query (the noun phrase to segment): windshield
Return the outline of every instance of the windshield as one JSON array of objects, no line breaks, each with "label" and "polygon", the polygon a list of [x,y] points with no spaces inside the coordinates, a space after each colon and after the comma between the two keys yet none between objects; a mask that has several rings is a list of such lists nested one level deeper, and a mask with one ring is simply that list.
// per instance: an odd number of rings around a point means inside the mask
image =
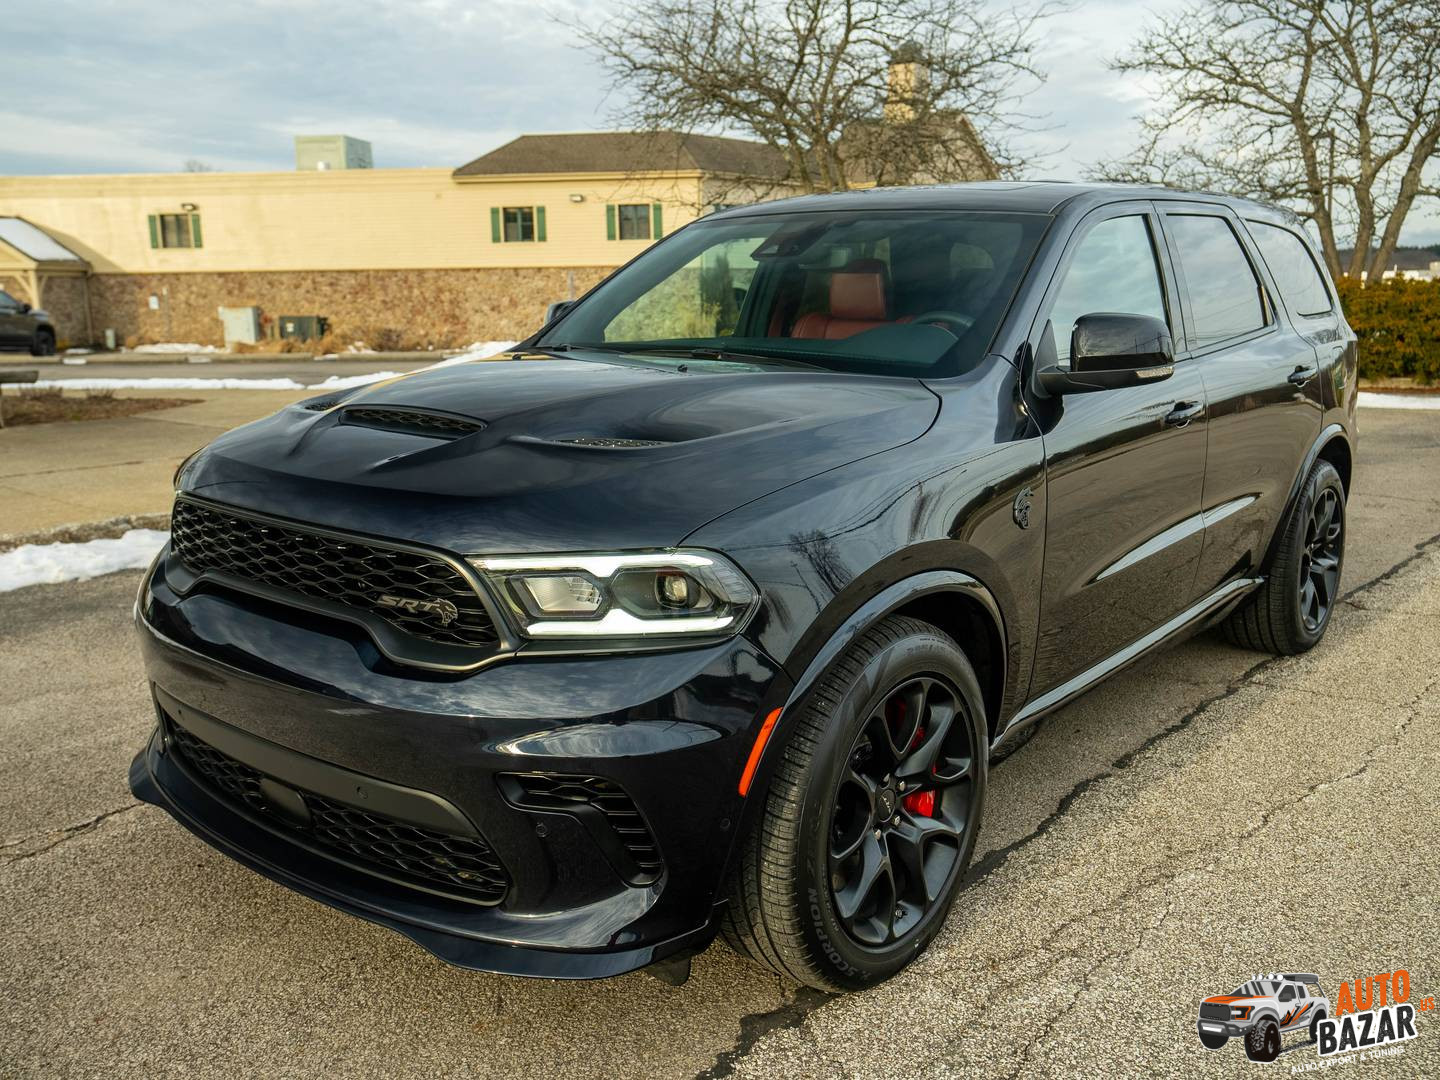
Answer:
[{"label": "windshield", "polygon": [[699,222],[647,252],[568,313],[535,344],[541,348],[581,348],[755,361],[856,373],[935,377],[963,373],[983,358],[1050,219],[1042,215],[929,211],[925,212],[791,213]]}]

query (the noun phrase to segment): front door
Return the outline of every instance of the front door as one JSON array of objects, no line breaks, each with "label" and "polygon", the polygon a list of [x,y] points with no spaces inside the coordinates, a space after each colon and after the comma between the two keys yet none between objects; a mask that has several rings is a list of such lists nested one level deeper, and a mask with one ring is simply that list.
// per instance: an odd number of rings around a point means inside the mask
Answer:
[{"label": "front door", "polygon": [[28,322],[19,312],[20,303],[7,293],[0,291],[0,346],[11,347],[28,342],[28,324],[25,335],[21,333],[21,325]]},{"label": "front door", "polygon": [[1206,540],[1198,574],[1198,586],[1206,592],[1234,577],[1253,573],[1262,563],[1306,456],[1319,435],[1323,411],[1321,375],[1347,345],[1337,305],[1300,239],[1288,231],[1263,223],[1244,224],[1223,207],[1210,204],[1166,204],[1163,224],[1183,289],[1189,360],[1204,380],[1210,409],[1210,436],[1204,495]]},{"label": "front door", "polygon": [[[1041,603],[1041,633],[1030,694],[1035,697],[1086,671],[1183,610],[1194,598],[1195,571],[1203,546],[1201,500],[1206,458],[1207,423],[1204,385],[1194,365],[1178,362],[1169,380],[1143,386],[1064,396],[1041,421],[1047,460],[1047,529]],[[1071,241],[1042,308],[1033,345],[1039,346],[1048,324],[1061,364],[1068,360],[1071,328],[1080,315],[1103,312],[1139,314],[1165,319],[1179,341],[1178,299],[1154,210],[1150,203],[1127,203],[1100,209],[1085,218]]]}]

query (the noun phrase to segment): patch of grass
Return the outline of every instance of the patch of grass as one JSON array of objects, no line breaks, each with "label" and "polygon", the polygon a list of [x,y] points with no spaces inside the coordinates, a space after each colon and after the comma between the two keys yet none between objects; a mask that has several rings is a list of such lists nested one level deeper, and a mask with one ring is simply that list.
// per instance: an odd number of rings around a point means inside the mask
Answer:
[{"label": "patch of grass", "polygon": [[116,398],[112,389],[65,394],[61,389],[34,389],[8,390],[0,394],[0,404],[5,426],[117,418],[194,403],[201,399],[153,397]]}]

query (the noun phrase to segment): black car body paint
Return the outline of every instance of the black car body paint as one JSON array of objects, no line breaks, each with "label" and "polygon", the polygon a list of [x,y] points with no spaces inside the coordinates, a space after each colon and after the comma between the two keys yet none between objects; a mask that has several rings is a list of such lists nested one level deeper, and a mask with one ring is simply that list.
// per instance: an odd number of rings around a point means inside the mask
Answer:
[{"label": "black car body paint", "polygon": [[[859,227],[890,214],[994,213],[1023,233],[1009,293],[987,302],[994,319],[963,364],[921,371],[902,356],[895,371],[815,369],[820,346],[755,363],[588,348],[555,335],[647,266],[644,255],[508,357],[431,370],[298,405],[223,436],[182,468],[181,497],[233,517],[248,538],[291,529],[362,549],[394,578],[400,556],[426,559],[472,584],[495,626],[495,645],[464,656],[396,630],[394,602],[363,607],[285,583],[314,566],[280,567],[264,579],[190,566],[167,548],[142,585],[136,620],[162,723],[131,769],[131,787],[223,851],[294,889],[400,931],[453,963],[518,974],[577,978],[616,975],[704,945],[739,841],[753,824],[799,705],[843,646],[887,615],[901,611],[937,625],[961,644],[977,670],[993,747],[1152,647],[1224,615],[1264,577],[1279,528],[1316,456],[1335,462],[1347,484],[1355,434],[1355,341],[1336,304],[1322,316],[1292,315],[1245,222],[1295,225],[1284,213],[1251,204],[1151,190],[1048,183],[856,192],[729,211],[665,239],[656,253],[701,228],[830,212]],[[532,640],[515,621],[515,602],[464,557],[669,551],[717,552],[751,581],[760,598],[738,634],[614,641]],[[1057,290],[1086,235],[1110,217],[1141,218],[1151,235],[1176,352],[1174,375],[1150,385],[1054,398],[1038,393],[1034,374]],[[1265,324],[1234,339],[1204,345],[1193,335],[1190,295],[1165,221],[1170,213],[1222,218],[1234,232],[1260,283]],[[267,776],[346,828],[400,837],[400,854],[364,834],[350,852],[248,795]],[[746,798],[736,785],[765,716],[784,708]],[[177,745],[176,728],[223,754],[206,774]],[[499,903],[485,893],[490,858],[503,879]],[[906,339],[926,358],[936,341],[928,328]],[[654,875],[635,869],[653,847],[662,868]],[[863,295],[825,320],[865,313]],[[417,874],[413,851],[442,850]],[[813,272],[868,275],[860,265]]]}]

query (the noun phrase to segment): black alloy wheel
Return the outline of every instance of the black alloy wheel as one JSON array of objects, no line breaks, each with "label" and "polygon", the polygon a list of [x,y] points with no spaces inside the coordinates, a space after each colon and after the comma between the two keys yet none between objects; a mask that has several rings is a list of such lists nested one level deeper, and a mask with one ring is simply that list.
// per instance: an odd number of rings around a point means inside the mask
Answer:
[{"label": "black alloy wheel", "polygon": [[51,356],[55,354],[56,344],[54,335],[51,331],[44,329],[38,329],[34,335],[31,347],[31,354],[35,356]]},{"label": "black alloy wheel", "polygon": [[979,679],[960,646],[936,626],[905,616],[888,616],[856,637],[837,657],[790,717],[783,716],[762,763],[763,803],[740,848],[719,926],[734,949],[792,980],[825,991],[859,990],[893,976],[918,956],[940,930],[962,883],[979,831],[988,776],[989,727]]},{"label": "black alloy wheel", "polygon": [[829,847],[830,886],[835,911],[850,937],[860,946],[881,947],[895,943],[914,930],[950,888],[971,823],[975,778],[975,752],[968,723],[955,721],[966,706],[958,691],[939,676],[925,675],[902,682],[880,700],[856,736],[834,798]]},{"label": "black alloy wheel", "polygon": [[1312,506],[1305,532],[1303,550],[1300,557],[1300,615],[1307,630],[1317,634],[1325,624],[1337,597],[1343,548],[1344,512],[1339,493],[1326,487],[1320,491]]},{"label": "black alloy wheel", "polygon": [[1314,647],[1321,639],[1337,606],[1344,559],[1346,492],[1341,476],[1331,461],[1321,459],[1310,468],[1291,511],[1277,531],[1275,554],[1264,569],[1265,580],[1225,621],[1225,632],[1232,642],[1243,647],[1280,655],[1295,655]]}]

